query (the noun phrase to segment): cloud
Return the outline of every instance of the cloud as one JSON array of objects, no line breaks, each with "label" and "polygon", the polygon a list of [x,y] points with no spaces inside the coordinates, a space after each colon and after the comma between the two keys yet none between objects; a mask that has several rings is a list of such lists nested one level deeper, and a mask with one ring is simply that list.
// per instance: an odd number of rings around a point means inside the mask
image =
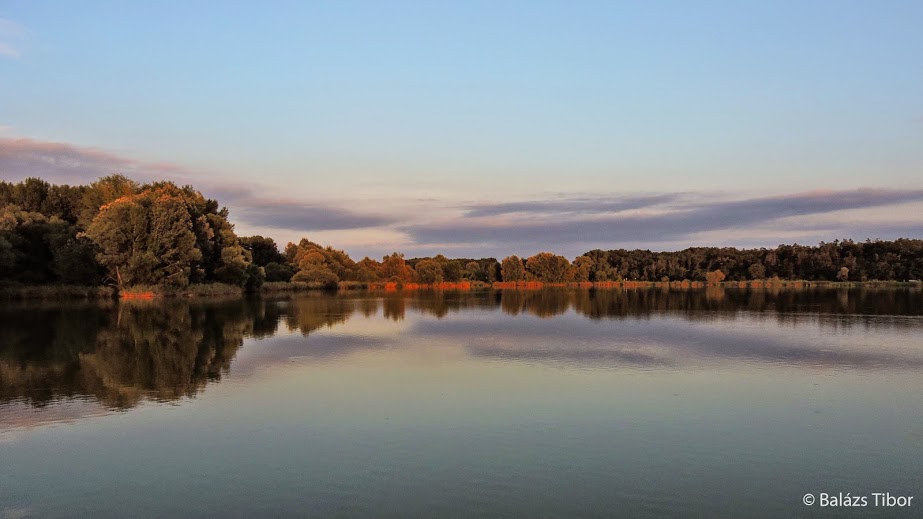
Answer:
[{"label": "cloud", "polygon": [[[588,204],[585,200],[567,201],[540,201],[518,206],[488,206],[486,210],[476,214],[502,214],[512,208],[528,213],[527,218],[483,218],[467,216],[456,221],[417,224],[401,227],[418,243],[514,244],[523,247],[561,248],[561,244],[578,244],[597,243],[616,248],[621,243],[661,243],[684,239],[695,234],[728,229],[744,229],[768,224],[786,218],[923,201],[923,190],[858,189],[846,191],[827,191],[726,201],[710,201],[706,199],[672,206],[652,214],[589,214],[563,218],[558,216],[562,207],[572,209],[588,205],[594,210],[609,207],[621,207],[622,200],[616,200],[609,204],[599,201]],[[664,195],[651,201],[652,205],[680,199],[679,195]],[[644,200],[639,198],[628,200],[642,206]]]},{"label": "cloud", "polygon": [[37,177],[56,183],[87,184],[109,174],[123,174],[138,181],[171,180],[182,185],[189,184],[231,209],[237,221],[254,226],[301,231],[314,231],[356,229],[386,225],[398,221],[393,217],[365,214],[321,202],[284,200],[257,195],[267,190],[261,186],[253,185],[219,183],[196,174],[176,164],[139,161],[94,148],[84,148],[65,143],[51,142],[22,138],[0,138],[0,177],[9,180]]},{"label": "cloud", "polygon": [[557,214],[580,213],[584,214],[593,213],[616,212],[639,209],[656,206],[678,200],[682,195],[677,193],[667,194],[628,196],[609,198],[576,198],[561,200],[547,200],[485,204],[479,204],[468,206],[466,217],[496,216],[517,213],[532,213]]},{"label": "cloud", "polygon": [[276,200],[261,198],[235,200],[234,206],[239,212],[239,219],[247,224],[264,227],[300,231],[314,230],[318,231],[356,229],[383,226],[397,222],[397,218],[358,213],[326,204]]},{"label": "cloud", "polygon": [[[418,335],[462,345],[472,356],[510,360],[620,366],[671,366],[680,367],[704,363],[746,362],[758,365],[846,368],[860,370],[916,370],[923,367],[923,357],[917,353],[895,348],[853,348],[856,338],[842,339],[830,334],[822,342],[804,338],[824,325],[845,326],[841,318],[825,322],[822,313],[798,321],[778,315],[769,318],[765,326],[757,319],[753,320],[754,329],[744,330],[736,326],[737,318],[735,312],[721,312],[709,315],[707,319],[697,314],[670,314],[670,318],[650,320],[644,312],[626,317],[603,316],[618,319],[614,326],[603,320],[596,326],[588,326],[579,318],[565,316],[563,310],[575,308],[569,300],[556,319],[525,318],[494,320],[489,334],[484,334],[484,321],[463,313],[448,321],[419,320],[414,323],[413,332]],[[774,319],[785,320],[786,327],[772,325]]]},{"label": "cloud", "polygon": [[259,233],[294,241],[308,233],[359,256],[379,256],[399,249],[410,257],[443,253],[462,257],[501,256],[549,250],[572,257],[595,248],[623,248],[679,249],[694,245],[767,246],[793,242],[808,243],[839,238],[878,238],[917,237],[923,235],[923,224],[916,215],[923,204],[923,189],[866,189],[819,191],[778,196],[736,198],[703,193],[651,193],[628,195],[566,196],[472,204],[443,199],[436,203],[416,197],[399,200],[298,199],[278,196],[271,186],[227,180],[213,173],[193,171],[176,164],[138,160],[105,150],[24,138],[0,137],[0,178],[16,181],[33,175],[57,183],[83,184],[117,172],[140,181],[171,180],[181,185],[189,184],[228,207],[240,233]]},{"label": "cloud", "polygon": [[180,173],[183,169],[175,165],[164,163],[151,163],[130,159],[97,149],[79,147],[65,143],[42,141],[25,138],[0,138],[0,174],[5,179],[14,179],[35,176],[54,182],[81,183],[91,182],[102,176],[119,173],[141,180],[150,180]]},{"label": "cloud", "polygon": [[19,58],[21,55],[21,53],[10,45],[10,44],[0,40],[0,57],[13,58]]},{"label": "cloud", "polygon": [[0,57],[11,58],[15,59],[21,57],[21,52],[15,46],[13,42],[19,39],[26,34],[25,29],[20,25],[8,19],[0,17]]}]

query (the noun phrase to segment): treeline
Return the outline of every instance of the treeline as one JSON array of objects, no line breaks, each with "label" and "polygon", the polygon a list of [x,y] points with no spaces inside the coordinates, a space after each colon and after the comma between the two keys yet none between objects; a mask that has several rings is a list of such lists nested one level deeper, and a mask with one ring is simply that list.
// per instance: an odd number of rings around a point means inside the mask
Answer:
[{"label": "treeline", "polygon": [[150,285],[187,286],[191,283],[221,282],[251,288],[262,283],[262,274],[253,262],[251,253],[243,247],[227,217],[227,210],[189,186],[180,187],[170,182],[139,184],[121,175],[113,175],[86,186],[52,185],[40,179],[30,178],[18,183],[0,182],[0,278],[28,284],[111,284],[123,287]]},{"label": "treeline", "polygon": [[356,262],[343,251],[302,239],[281,249],[270,237],[238,237],[225,209],[190,186],[180,187],[169,181],[141,184],[116,174],[84,186],[53,185],[33,177],[18,183],[0,181],[0,281],[36,285],[49,284],[186,287],[191,284],[222,283],[256,291],[264,282],[303,282],[332,287],[343,281],[439,284],[472,281],[487,283],[535,282],[550,283],[636,281],[736,281],[770,279],[821,281],[902,281],[923,279],[923,240],[907,239],[857,242],[846,240],[812,246],[782,245],[772,249],[691,248],[675,252],[652,252],[648,250],[593,250],[571,260],[545,251],[527,258],[449,258],[442,256],[406,259],[396,252],[379,260],[366,257]]},{"label": "treeline", "polygon": [[697,247],[674,252],[653,252],[646,250],[593,250],[574,260],[589,271],[588,281],[625,280],[660,281],[669,280],[709,281],[709,275],[718,280],[737,281],[777,278],[785,280],[830,281],[906,281],[923,279],[923,239],[898,239],[893,241],[869,240],[862,242],[839,240],[814,246],[800,245],[780,245],[774,248],[749,249]]}]

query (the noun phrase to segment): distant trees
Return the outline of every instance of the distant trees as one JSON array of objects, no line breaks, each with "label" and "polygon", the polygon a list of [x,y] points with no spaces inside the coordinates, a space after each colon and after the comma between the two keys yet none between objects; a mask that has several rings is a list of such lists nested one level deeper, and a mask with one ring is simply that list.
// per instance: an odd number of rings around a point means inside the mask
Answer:
[{"label": "distant trees", "polygon": [[250,253],[252,261],[250,269],[262,269],[263,280],[271,282],[289,282],[297,270],[281,255],[276,242],[270,238],[261,236],[253,236],[251,237],[240,237],[239,244]]},{"label": "distant trees", "polygon": [[381,279],[388,281],[406,283],[414,280],[414,270],[405,262],[403,254],[395,252],[390,255],[383,258],[381,266]]},{"label": "distant trees", "polygon": [[525,270],[532,275],[535,279],[546,282],[555,283],[561,283],[570,281],[568,274],[569,274],[570,263],[566,258],[547,252],[541,252],[525,260]]},{"label": "distant trees", "polygon": [[[590,281],[604,281],[622,279],[645,281],[656,281],[666,276],[673,280],[707,281],[707,273],[720,270],[728,281],[771,278],[822,281],[910,280],[923,278],[923,240],[900,239],[892,241],[872,240],[861,242],[840,240],[815,246],[795,245],[781,245],[772,249],[750,249],[695,247],[673,252],[653,252],[646,250],[595,250],[583,254],[591,261]],[[846,273],[841,277],[842,268],[847,268]]]},{"label": "distant trees", "polygon": [[706,274],[706,282],[710,285],[717,285],[725,279],[725,274],[720,270],[714,270]]},{"label": "distant trees", "polygon": [[448,258],[443,255],[406,259],[398,251],[377,260],[366,257],[356,263],[346,252],[303,239],[296,244],[289,243],[281,253],[273,239],[261,236],[237,237],[226,209],[189,186],[180,187],[170,182],[139,183],[120,175],[111,175],[85,186],[54,185],[34,177],[15,183],[0,181],[0,283],[52,284],[59,283],[98,285],[107,278],[126,284],[162,284],[182,287],[192,283],[224,282],[254,290],[264,281],[311,281],[331,286],[341,281],[411,283],[540,281],[545,283],[627,281],[689,281],[707,282],[788,279],[818,281],[923,280],[923,240],[912,239],[821,242],[818,246],[792,245],[755,249],[695,247],[673,252],[653,252],[649,250],[592,250],[572,260],[545,251],[524,260],[510,255],[499,262],[494,258]]},{"label": "distant trees", "polygon": [[325,247],[303,238],[298,245],[288,244],[284,256],[296,269],[292,281],[320,283],[329,286],[335,286],[340,280],[354,280],[357,273],[357,265],[345,252],[329,247]]},{"label": "distant trees", "polygon": [[849,268],[845,267],[841,267],[837,274],[837,280],[840,281],[847,281],[849,278]]},{"label": "distant trees", "polygon": [[430,259],[424,259],[416,263],[415,270],[421,283],[429,283],[431,284],[442,283],[444,280],[442,264],[436,260]]},{"label": "distant trees", "polygon": [[575,259],[572,265],[571,276],[572,281],[580,283],[589,281],[594,265],[591,259],[585,256],[580,256]]},{"label": "distant trees", "polygon": [[501,263],[501,277],[504,282],[517,282],[525,279],[525,268],[521,259],[514,255],[503,259]]}]

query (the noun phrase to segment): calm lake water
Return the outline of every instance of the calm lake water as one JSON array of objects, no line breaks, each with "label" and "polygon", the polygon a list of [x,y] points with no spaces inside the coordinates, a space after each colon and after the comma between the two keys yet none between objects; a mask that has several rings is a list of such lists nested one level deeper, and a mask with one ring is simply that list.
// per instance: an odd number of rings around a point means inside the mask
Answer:
[{"label": "calm lake water", "polygon": [[[281,300],[179,301],[55,305],[24,303],[0,304],[0,518],[49,517],[660,517],[923,516],[923,293],[919,289],[859,290],[561,290],[517,291],[314,294]],[[869,507],[843,510],[803,505],[804,494],[868,495]],[[909,509],[874,507],[873,491],[916,497]]]}]

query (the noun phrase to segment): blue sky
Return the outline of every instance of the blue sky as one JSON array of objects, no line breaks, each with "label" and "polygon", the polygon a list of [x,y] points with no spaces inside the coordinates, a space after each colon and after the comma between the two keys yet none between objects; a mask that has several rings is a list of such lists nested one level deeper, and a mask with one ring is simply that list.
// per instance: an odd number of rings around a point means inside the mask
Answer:
[{"label": "blue sky", "polygon": [[441,252],[463,256],[529,254],[546,249],[572,256],[590,248],[643,247],[669,249],[691,245],[773,246],[781,242],[923,236],[923,62],[923,3],[918,1],[678,2],[41,2],[0,0],[0,177],[13,181],[36,173],[59,182],[80,182],[119,171],[141,179],[165,177],[191,183],[228,206],[240,234],[264,233],[283,243],[304,235],[360,256],[402,250],[413,256]]}]

